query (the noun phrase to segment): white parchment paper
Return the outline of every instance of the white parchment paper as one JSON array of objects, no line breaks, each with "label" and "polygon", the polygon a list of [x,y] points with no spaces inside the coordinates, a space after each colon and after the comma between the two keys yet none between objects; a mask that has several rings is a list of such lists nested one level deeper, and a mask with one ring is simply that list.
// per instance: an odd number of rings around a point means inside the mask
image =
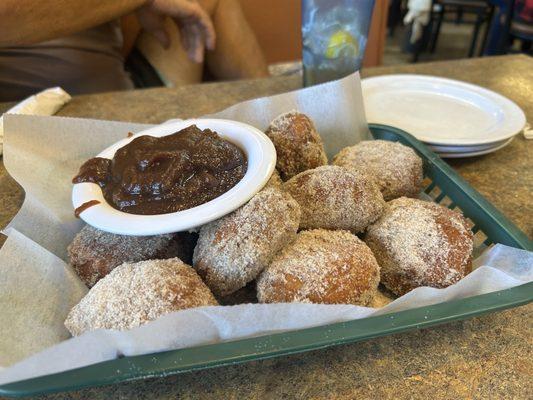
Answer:
[{"label": "white parchment paper", "polygon": [[[125,332],[98,330],[70,339],[62,323],[70,308],[82,298],[87,290],[66,262],[66,248],[82,224],[74,218],[70,198],[72,177],[84,161],[118,140],[147,127],[139,124],[69,118],[7,115],[5,119],[5,165],[9,172],[24,188],[26,196],[22,209],[5,230],[8,238],[0,252],[0,370],[0,384],[72,369],[115,358],[120,354],[134,355],[181,348],[322,325],[417,307],[504,289],[533,280],[533,262],[531,253],[498,245],[477,260],[478,269],[457,284],[445,289],[419,288],[380,309],[346,305],[281,304],[253,304],[219,307],[205,307],[172,313],[141,327]],[[233,106],[215,116],[243,121],[262,129],[279,113],[297,109],[309,115],[316,123],[331,156],[344,146],[350,145],[368,137],[358,76],[356,74],[342,80],[277,96],[250,101]]]}]

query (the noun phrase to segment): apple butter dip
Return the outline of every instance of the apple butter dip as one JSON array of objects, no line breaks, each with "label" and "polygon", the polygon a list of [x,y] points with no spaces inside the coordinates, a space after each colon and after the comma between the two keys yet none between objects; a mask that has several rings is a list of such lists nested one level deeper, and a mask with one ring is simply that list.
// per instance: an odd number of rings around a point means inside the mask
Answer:
[{"label": "apple butter dip", "polygon": [[191,208],[207,202],[227,192],[243,178],[247,169],[247,161],[243,151],[233,144],[219,137],[217,133],[208,129],[200,130],[195,124],[173,134],[159,138],[147,135],[136,138],[116,152],[112,160],[98,157],[90,159],[82,165],[77,176],[73,178],[73,183],[91,182],[99,185],[107,202],[115,208],[128,213],[147,215],[171,213]]}]

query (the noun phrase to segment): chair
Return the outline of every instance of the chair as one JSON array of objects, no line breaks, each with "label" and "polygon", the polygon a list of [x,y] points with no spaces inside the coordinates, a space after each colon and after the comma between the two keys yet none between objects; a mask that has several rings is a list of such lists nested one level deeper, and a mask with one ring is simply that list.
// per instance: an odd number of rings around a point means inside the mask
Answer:
[{"label": "chair", "polygon": [[387,23],[388,34],[390,38],[394,37],[394,32],[396,27],[401,24],[405,13],[405,0],[390,0],[389,3]]},{"label": "chair", "polygon": [[513,41],[517,39],[522,41],[521,51],[526,52],[531,52],[531,44],[533,40],[533,23],[525,20],[521,18],[520,13],[522,7],[525,7],[525,3],[514,0],[510,0],[510,1],[506,10],[503,22],[503,28],[500,34],[500,37],[498,49],[498,54],[505,54],[509,52]]},{"label": "chair", "polygon": [[[474,29],[468,53],[468,57],[473,57],[475,52],[476,47],[480,30],[482,25],[491,21],[494,11],[494,6],[488,2],[483,0],[434,0],[432,10],[432,15],[431,19],[435,22],[435,27],[431,35],[429,50],[432,54],[435,51],[442,23],[447,13],[456,13],[457,17],[455,22],[459,23],[463,22],[463,14],[474,14],[475,18],[474,25]],[[481,48],[482,50],[485,46],[489,29],[487,28],[483,37]]]}]

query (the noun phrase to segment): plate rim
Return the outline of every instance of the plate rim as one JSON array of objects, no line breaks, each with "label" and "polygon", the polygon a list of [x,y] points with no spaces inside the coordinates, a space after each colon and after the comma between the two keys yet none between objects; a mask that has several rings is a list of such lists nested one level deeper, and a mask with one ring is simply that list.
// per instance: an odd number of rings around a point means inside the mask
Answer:
[{"label": "plate rim", "polygon": [[[526,124],[526,119],[524,111],[512,100],[492,90],[468,82],[447,78],[430,75],[418,74],[389,74],[365,78],[361,80],[361,86],[364,102],[365,96],[365,85],[378,82],[389,81],[393,79],[411,79],[454,86],[477,94],[502,108],[502,103],[508,109],[516,113],[512,118],[508,118],[510,126],[506,129],[510,132],[487,139],[462,139],[448,140],[434,139],[430,137],[409,132],[419,140],[430,145],[477,145],[494,143],[511,138],[523,130]],[[386,120],[376,121],[368,119],[368,123],[384,124],[391,126]],[[368,107],[365,102],[365,111],[368,116]],[[514,117],[518,117],[517,122],[513,122]],[[398,126],[396,127],[405,131],[404,127]]]},{"label": "plate rim", "polygon": [[435,152],[442,158],[461,158],[474,157],[489,154],[498,151],[502,149],[508,145],[514,140],[514,136],[500,144],[500,145],[479,151],[469,152],[459,153],[461,152]]},{"label": "plate rim", "polygon": [[450,146],[426,144],[433,151],[437,153],[467,153],[481,151],[490,149],[501,145],[512,140],[515,136],[511,138],[489,144],[466,146],[461,145],[457,146]]}]

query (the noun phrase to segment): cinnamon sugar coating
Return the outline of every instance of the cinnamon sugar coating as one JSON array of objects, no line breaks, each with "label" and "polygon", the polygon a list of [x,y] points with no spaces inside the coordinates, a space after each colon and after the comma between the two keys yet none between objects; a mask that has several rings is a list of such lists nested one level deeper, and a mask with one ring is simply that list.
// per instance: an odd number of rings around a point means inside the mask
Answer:
[{"label": "cinnamon sugar coating", "polygon": [[422,189],[423,171],[423,165],[422,160],[413,149],[396,142],[381,140],[360,141],[356,146],[344,147],[333,159],[333,164],[364,173],[378,185],[386,201],[403,196],[416,197]]},{"label": "cinnamon sugar coating", "polygon": [[379,220],[368,228],[365,241],[372,250],[381,268],[381,282],[396,295],[400,296],[417,287],[424,286],[443,288],[455,283],[468,274],[471,270],[473,243],[473,235],[464,217],[459,213],[434,203],[403,197],[389,202],[384,213]]},{"label": "cinnamon sugar coating", "polygon": [[302,172],[285,183],[283,187],[300,205],[302,213],[300,228],[305,229],[321,228],[326,229],[344,229],[357,233],[362,231],[380,216],[385,204],[382,196],[377,186],[362,174],[337,166],[324,166]]},{"label": "cinnamon sugar coating", "polygon": [[188,263],[194,247],[194,234],[184,233],[149,236],[139,236],[117,235],[99,230],[87,224],[75,237],[71,244],[67,248],[70,264],[76,271],[80,278],[88,287],[92,287],[95,283],[106,275],[119,265],[125,262],[134,262],[151,259],[161,259],[178,257]]},{"label": "cinnamon sugar coating", "polygon": [[151,260],[134,263],[125,263],[120,265],[97,283],[80,302],[71,310],[64,324],[72,335],[76,336],[88,331],[98,329],[128,330],[141,325],[168,313],[183,309],[218,304],[213,295],[194,270],[177,258],[163,260]]},{"label": "cinnamon sugar coating", "polygon": [[277,169],[275,169],[273,173],[269,179],[264,187],[264,189],[269,188],[275,188],[280,189],[282,188],[283,182]]},{"label": "cinnamon sugar coating", "polygon": [[303,171],[327,164],[328,160],[324,150],[323,142],[312,121],[304,114],[293,111],[279,116],[272,121],[265,133],[272,141],[276,149],[277,155],[277,160],[276,167],[279,171],[282,179],[287,180],[299,173]]},{"label": "cinnamon sugar coating", "polygon": [[285,302],[304,302],[334,304],[347,304],[368,305],[373,299],[377,291],[380,277],[378,264],[371,251],[366,244],[354,235],[347,231],[330,231],[321,229],[300,232],[294,242],[286,247],[282,251],[265,270],[260,276],[257,283],[257,292],[259,301],[264,303]]},{"label": "cinnamon sugar coating", "polygon": [[225,296],[236,291],[255,279],[258,275],[271,261],[277,252],[295,238],[300,219],[300,208],[298,204],[289,194],[274,188],[268,188],[259,192],[246,204],[234,212],[218,220],[203,226],[200,231],[198,243],[194,251],[193,265],[200,275],[215,294],[219,296]]}]

